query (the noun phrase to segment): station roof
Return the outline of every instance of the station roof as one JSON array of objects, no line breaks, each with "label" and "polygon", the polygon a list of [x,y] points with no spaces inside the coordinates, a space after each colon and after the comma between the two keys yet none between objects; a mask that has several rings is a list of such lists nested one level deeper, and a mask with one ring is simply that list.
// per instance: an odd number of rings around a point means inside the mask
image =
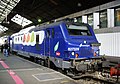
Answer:
[{"label": "station roof", "polygon": [[0,3],[0,34],[7,32],[8,33],[13,33],[17,32],[26,27],[33,26],[31,25],[36,25],[42,23],[54,20],[61,17],[74,13],[80,11],[90,8],[107,3],[107,2],[116,1],[114,0],[1,0]]}]

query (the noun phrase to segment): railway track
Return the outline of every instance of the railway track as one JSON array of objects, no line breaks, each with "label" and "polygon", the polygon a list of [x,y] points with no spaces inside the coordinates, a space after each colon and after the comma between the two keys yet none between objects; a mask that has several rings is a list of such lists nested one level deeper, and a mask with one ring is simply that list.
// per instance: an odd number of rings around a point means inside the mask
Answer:
[{"label": "railway track", "polygon": [[[87,72],[83,74],[80,74],[80,76],[74,76],[74,77],[71,75],[69,75],[65,73],[61,70],[59,69],[60,70],[57,69],[53,69],[64,74],[65,75],[66,75],[72,78],[72,80],[73,78],[75,82],[76,80],[76,84],[82,84],[80,83],[85,84],[120,84],[120,80],[117,80],[117,77],[110,77],[109,71],[108,70],[110,69],[105,69],[104,72],[97,72],[99,71],[93,72]],[[31,61],[31,60],[27,58],[23,58],[30,61]],[[38,64],[40,63],[38,62],[34,62]]]},{"label": "railway track", "polygon": [[[116,81],[116,77],[105,77],[101,75],[101,72],[97,72],[97,71],[94,73],[87,73],[80,76],[78,76],[74,77],[74,80],[76,80],[78,84],[81,82],[84,84],[120,84],[120,81]],[[108,74],[107,72],[106,74]]]}]

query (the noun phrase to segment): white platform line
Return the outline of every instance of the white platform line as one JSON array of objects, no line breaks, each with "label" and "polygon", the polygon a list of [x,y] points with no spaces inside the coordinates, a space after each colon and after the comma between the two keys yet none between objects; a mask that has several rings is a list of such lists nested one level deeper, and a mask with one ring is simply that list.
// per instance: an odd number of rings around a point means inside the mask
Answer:
[{"label": "white platform line", "polygon": [[[61,73],[47,67],[45,67],[41,65],[35,63],[28,60],[26,60],[18,56],[17,57],[30,63],[41,67],[45,69],[47,69],[51,71],[54,71],[49,74],[55,73],[58,73],[63,76],[69,79],[69,80],[73,80],[73,79]],[[33,74],[36,75],[41,75],[39,74]],[[37,69],[42,70],[40,68]],[[45,74],[45,73],[41,73],[41,74]],[[50,73],[46,73],[47,74],[48,74]]]},{"label": "white platform line", "polygon": [[[38,80],[38,81],[42,82],[55,80],[62,79],[66,78],[70,80],[74,80],[69,77],[60,73],[61,72],[53,71],[55,72],[45,73],[33,74],[32,76]],[[40,79],[35,76],[40,75],[45,75],[56,74],[54,73],[61,75],[61,77],[60,77],[49,79],[40,80]]]},{"label": "white platform line", "polygon": [[45,73],[33,74],[36,75],[44,75],[49,74],[60,73],[58,72],[54,72],[56,71],[53,72]]},{"label": "white platform line", "polygon": [[[10,69],[13,71],[28,71],[37,70],[41,70],[43,69],[35,68],[32,68],[28,69]],[[0,72],[6,72],[8,70],[0,70]]]},{"label": "white platform line", "polygon": [[69,80],[73,80],[73,79],[59,72],[55,71],[47,73],[45,73],[33,74],[34,75],[41,75],[52,74],[56,73],[64,77],[64,78],[68,78]]},{"label": "white platform line", "polygon": [[7,72],[7,70],[0,70],[0,74],[2,72]]},{"label": "white platform line", "polygon": [[[38,68],[31,68],[29,69],[15,69],[12,71],[27,71],[34,70],[38,70]],[[39,68],[39,70],[40,70],[40,69]],[[41,70],[42,70],[42,69],[41,68]]]},{"label": "white platform line", "polygon": [[60,74],[61,76],[65,76],[63,77],[70,79],[68,80],[73,80],[73,79],[59,72],[55,71],[56,72]]},{"label": "white platform line", "polygon": [[46,79],[42,80],[38,79],[35,75],[31,75],[39,81],[39,82],[43,82],[55,80],[64,79],[66,77],[61,77],[49,79]]},{"label": "white platform line", "polygon": [[41,81],[34,75],[32,75],[33,77],[39,81]]}]

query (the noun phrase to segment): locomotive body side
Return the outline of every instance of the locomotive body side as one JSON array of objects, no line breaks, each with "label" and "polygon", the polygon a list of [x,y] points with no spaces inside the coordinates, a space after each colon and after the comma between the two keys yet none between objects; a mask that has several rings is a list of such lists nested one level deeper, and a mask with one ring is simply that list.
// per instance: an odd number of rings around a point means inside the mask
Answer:
[{"label": "locomotive body side", "polygon": [[25,32],[20,32],[15,34],[11,36],[12,38],[12,47],[13,51],[14,51],[21,55],[26,56],[33,59],[40,59],[42,64],[43,63],[46,64],[46,63],[51,66],[53,66],[49,64],[53,63],[52,64],[56,66],[54,67],[62,68],[60,69],[71,71],[71,70],[74,72],[73,70],[80,71],[85,71],[92,68],[91,67],[91,66],[98,67],[98,63],[102,62],[101,61],[101,59],[99,56],[99,44],[92,29],[89,25],[85,24],[78,24],[62,22],[60,22],[55,24],[54,23],[46,26],[42,26],[35,28],[33,28]]}]

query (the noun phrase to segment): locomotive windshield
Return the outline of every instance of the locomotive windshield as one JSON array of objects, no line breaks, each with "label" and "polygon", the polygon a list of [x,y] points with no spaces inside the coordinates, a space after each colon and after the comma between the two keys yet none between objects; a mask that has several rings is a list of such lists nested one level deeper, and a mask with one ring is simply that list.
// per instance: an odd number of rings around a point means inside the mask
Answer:
[{"label": "locomotive windshield", "polygon": [[85,25],[67,25],[67,28],[69,35],[78,35],[76,36],[81,35],[85,36],[83,35],[87,36],[90,36],[91,34],[87,26]]}]

